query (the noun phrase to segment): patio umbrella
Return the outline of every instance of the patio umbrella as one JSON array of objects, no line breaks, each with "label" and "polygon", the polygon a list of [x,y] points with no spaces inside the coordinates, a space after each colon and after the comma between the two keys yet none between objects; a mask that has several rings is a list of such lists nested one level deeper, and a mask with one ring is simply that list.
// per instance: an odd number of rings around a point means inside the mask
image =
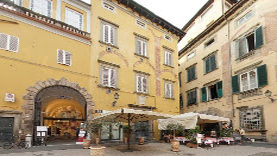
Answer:
[{"label": "patio umbrella", "polygon": [[[169,118],[173,117],[173,115],[166,114],[150,111],[137,110],[124,108],[123,108],[110,112],[102,114],[101,115],[94,118],[93,120],[95,120],[107,117],[114,117],[118,119],[119,121],[128,123],[128,127],[130,127],[130,123],[133,122],[145,121],[152,120],[162,119]],[[130,130],[129,128],[128,135],[128,151],[130,148]]]},{"label": "patio umbrella", "polygon": [[158,122],[158,129],[162,130],[166,130],[168,125],[172,123],[176,124],[180,124],[186,128],[184,129],[192,129],[196,127],[196,124],[209,123],[225,122],[229,122],[230,120],[231,119],[217,116],[203,114],[188,112],[190,113],[186,113],[174,116],[172,118],[164,119],[159,119]]}]

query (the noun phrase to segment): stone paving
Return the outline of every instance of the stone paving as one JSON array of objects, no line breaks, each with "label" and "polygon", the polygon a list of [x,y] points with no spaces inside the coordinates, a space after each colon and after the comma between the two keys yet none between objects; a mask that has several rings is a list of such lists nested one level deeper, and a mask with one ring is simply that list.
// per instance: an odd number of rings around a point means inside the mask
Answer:
[{"label": "stone paving", "polygon": [[[197,149],[189,148],[183,145],[180,145],[180,152],[172,152],[170,149],[170,143],[148,143],[144,145],[140,145],[132,144],[133,151],[126,151],[127,146],[122,144],[104,144],[106,147],[105,156],[134,156],[132,155],[141,156],[179,156],[177,155],[184,156],[277,156],[277,145],[275,144],[258,143],[254,143],[250,145],[222,145],[212,148],[211,147],[207,148]],[[90,156],[88,149],[82,149],[82,145],[76,145],[72,143],[66,144],[59,144],[51,145],[44,147],[45,146],[37,147],[33,147],[29,149],[12,149],[8,150],[0,149],[0,156]]]}]

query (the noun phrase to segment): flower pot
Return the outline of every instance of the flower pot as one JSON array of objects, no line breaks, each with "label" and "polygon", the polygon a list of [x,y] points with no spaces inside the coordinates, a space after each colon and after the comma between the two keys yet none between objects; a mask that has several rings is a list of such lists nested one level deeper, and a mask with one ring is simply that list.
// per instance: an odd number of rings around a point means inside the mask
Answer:
[{"label": "flower pot", "polygon": [[90,155],[93,156],[104,156],[105,154],[105,148],[107,147],[101,146],[91,146],[90,149]]},{"label": "flower pot", "polygon": [[139,139],[138,137],[139,145],[143,145],[144,143],[144,137],[139,137]]},{"label": "flower pot", "polygon": [[197,148],[197,144],[187,143],[186,146],[190,148]]},{"label": "flower pot", "polygon": [[179,147],[180,143],[178,140],[172,140],[171,143],[171,148],[173,152],[178,152],[179,151]]},{"label": "flower pot", "polygon": [[127,144],[128,142],[128,138],[126,137],[124,137],[124,143]]},{"label": "flower pot", "polygon": [[90,139],[84,139],[83,142],[83,147],[84,149],[88,149],[90,145],[92,140]]},{"label": "flower pot", "polygon": [[100,144],[100,138],[95,138],[95,144],[98,145]]}]

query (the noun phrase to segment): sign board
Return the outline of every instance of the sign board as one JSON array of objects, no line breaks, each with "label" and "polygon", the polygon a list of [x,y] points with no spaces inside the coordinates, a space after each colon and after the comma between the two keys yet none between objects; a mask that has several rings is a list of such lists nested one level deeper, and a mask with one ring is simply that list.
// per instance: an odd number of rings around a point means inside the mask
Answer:
[{"label": "sign board", "polygon": [[47,131],[47,127],[45,126],[37,126],[37,132],[46,131]]},{"label": "sign board", "polygon": [[7,93],[5,95],[5,101],[14,102],[15,102],[15,94]]}]

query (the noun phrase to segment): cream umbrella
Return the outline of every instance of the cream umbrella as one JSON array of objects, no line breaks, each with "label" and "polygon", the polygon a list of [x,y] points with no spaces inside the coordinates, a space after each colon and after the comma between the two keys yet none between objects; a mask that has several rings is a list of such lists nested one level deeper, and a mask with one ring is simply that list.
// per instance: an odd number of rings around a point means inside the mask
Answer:
[{"label": "cream umbrella", "polygon": [[[137,110],[124,108],[123,108],[110,112],[101,114],[101,115],[94,118],[93,120],[96,120],[109,117],[113,117],[118,119],[119,121],[128,123],[128,127],[130,127],[130,123],[133,122],[146,121],[151,120],[164,119],[173,117],[173,115],[166,114],[150,111]],[[128,135],[128,151],[130,148],[130,130],[129,128]]]}]

